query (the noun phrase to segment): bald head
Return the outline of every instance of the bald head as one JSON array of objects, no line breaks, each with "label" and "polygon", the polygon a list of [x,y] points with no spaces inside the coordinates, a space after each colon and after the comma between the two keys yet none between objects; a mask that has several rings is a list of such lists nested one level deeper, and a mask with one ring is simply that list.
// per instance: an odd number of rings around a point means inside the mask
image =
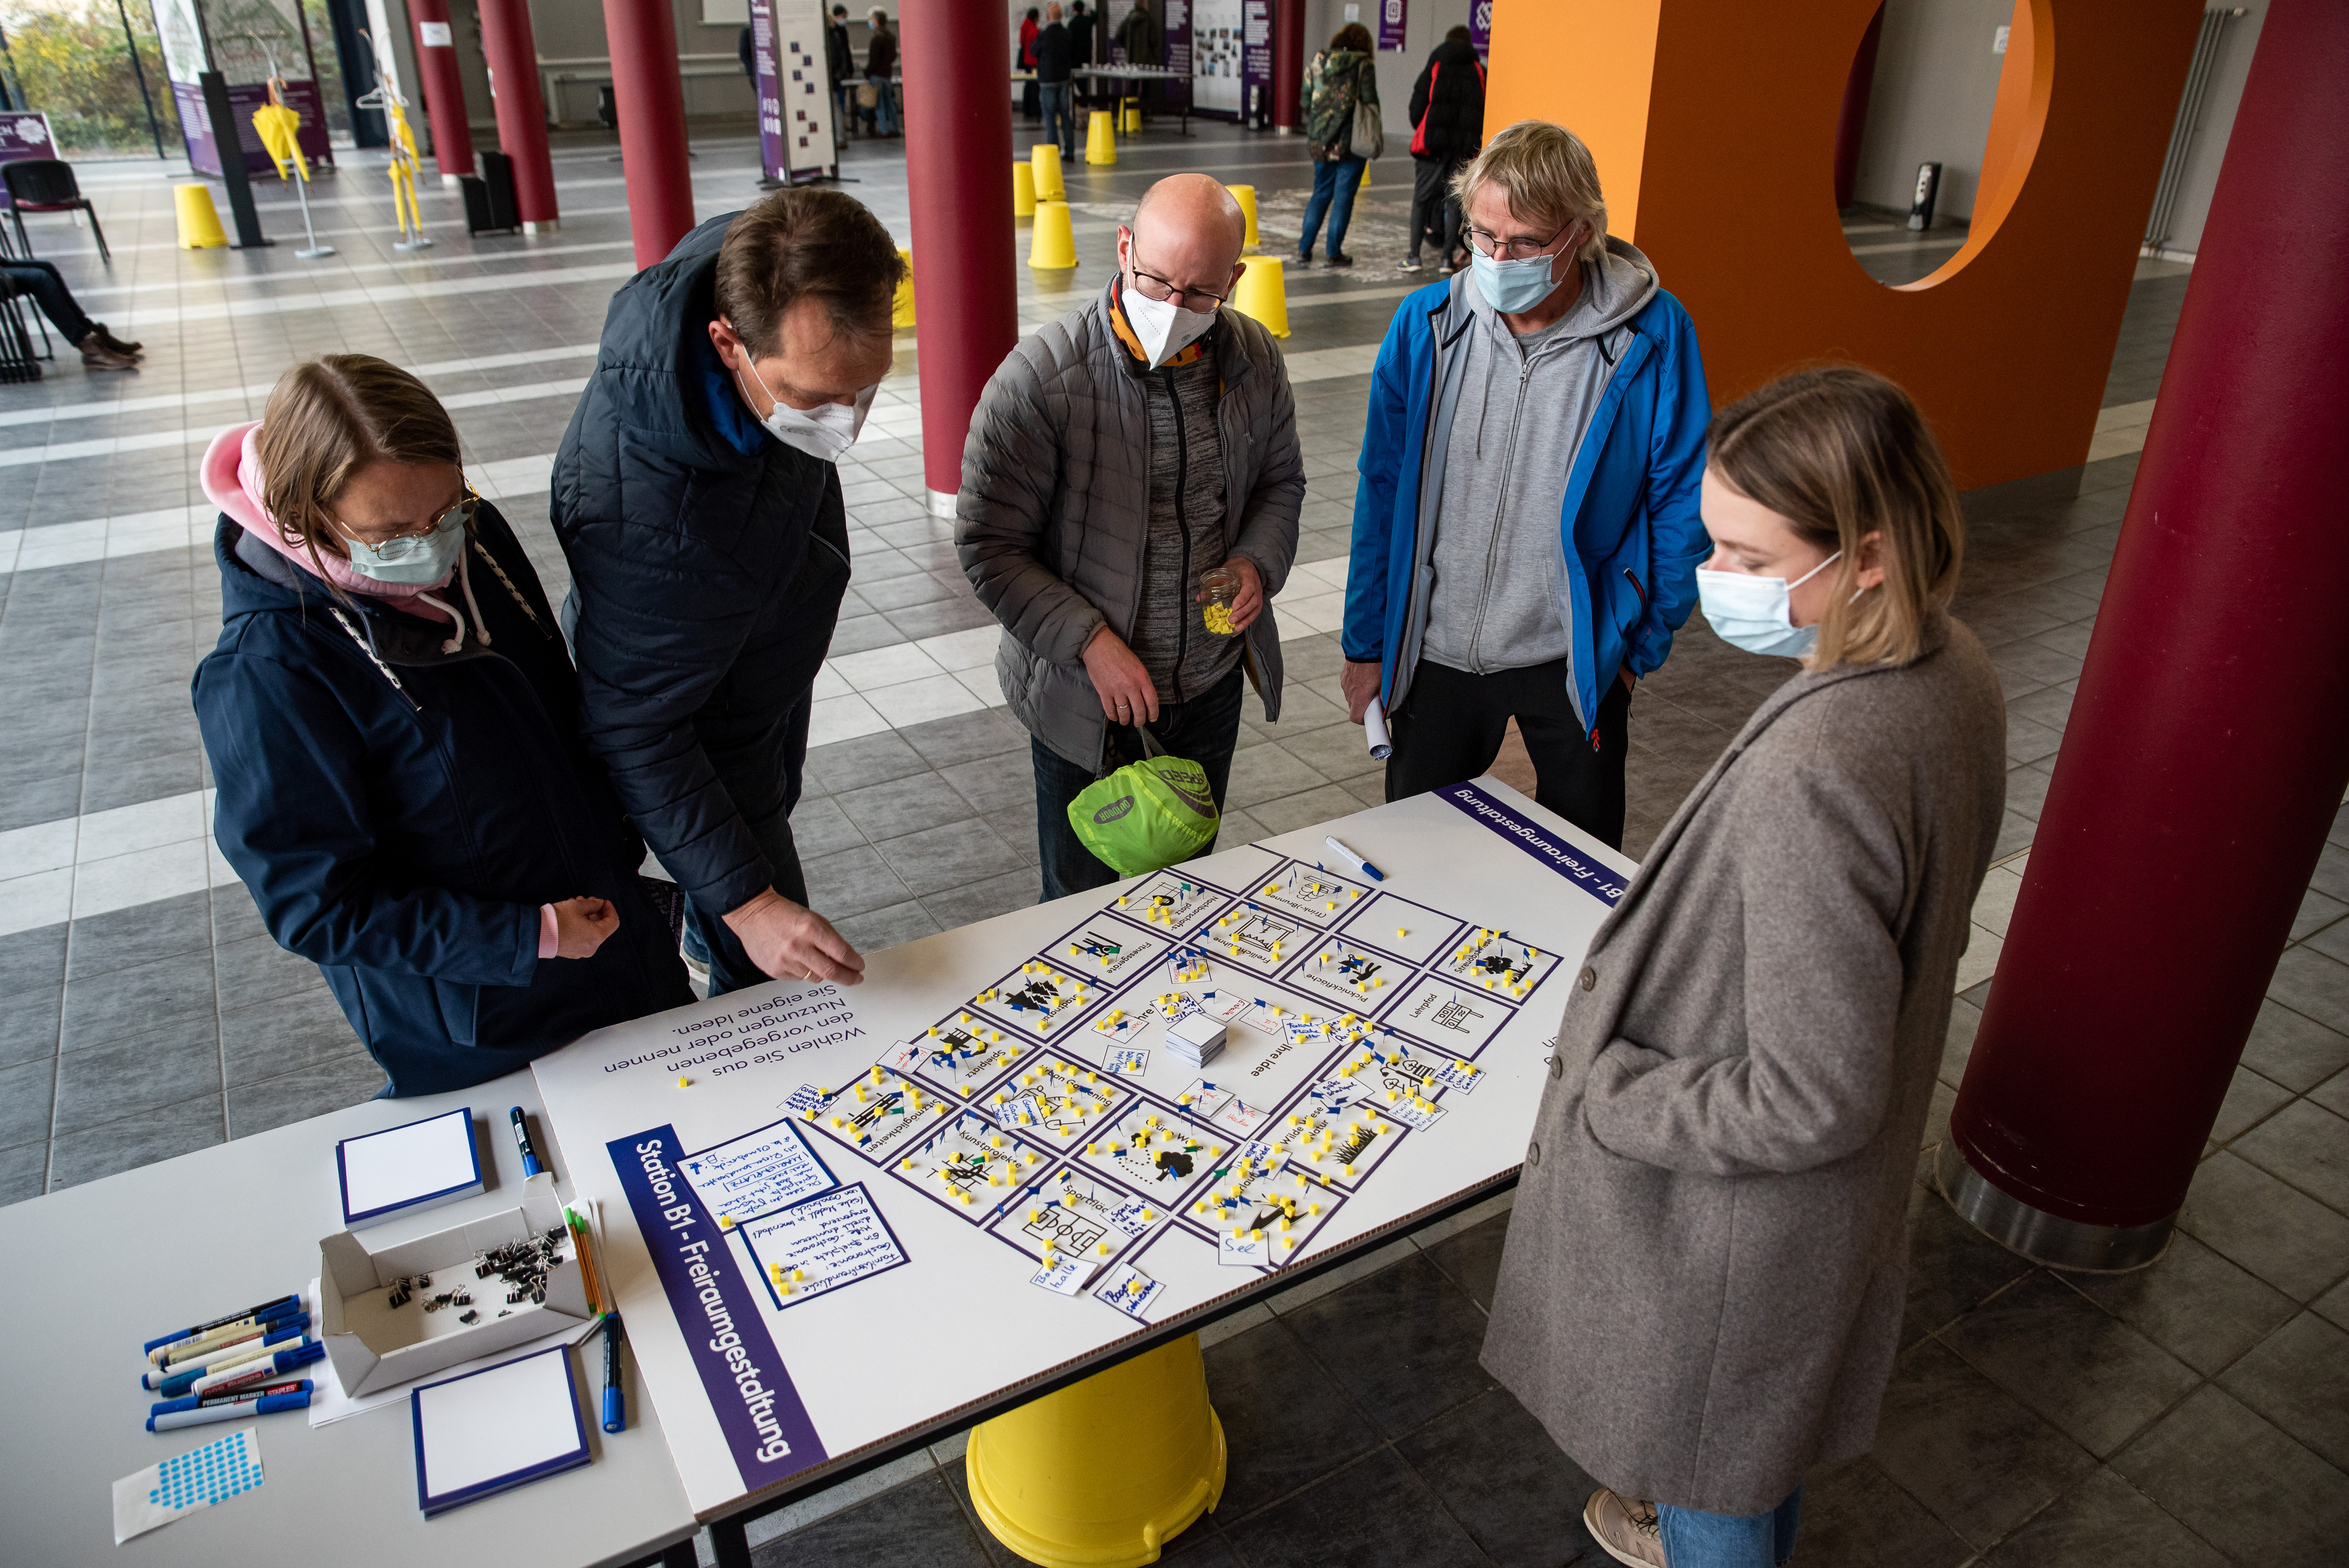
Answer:
[{"label": "bald head", "polygon": [[1221,183],[1202,173],[1171,175],[1152,186],[1138,206],[1131,226],[1120,234],[1120,261],[1128,270],[1145,271],[1185,291],[1198,289],[1219,298],[1227,297],[1240,274],[1247,220],[1236,200]]}]

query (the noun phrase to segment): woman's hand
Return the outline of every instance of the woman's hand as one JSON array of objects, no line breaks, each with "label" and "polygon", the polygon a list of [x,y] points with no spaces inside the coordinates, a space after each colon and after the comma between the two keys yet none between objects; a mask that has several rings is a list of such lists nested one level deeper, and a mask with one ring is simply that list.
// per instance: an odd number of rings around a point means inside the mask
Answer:
[{"label": "woman's hand", "polygon": [[607,900],[583,896],[557,902],[553,905],[556,916],[558,942],[555,956],[564,959],[583,959],[592,956],[618,928],[619,921],[616,907]]}]

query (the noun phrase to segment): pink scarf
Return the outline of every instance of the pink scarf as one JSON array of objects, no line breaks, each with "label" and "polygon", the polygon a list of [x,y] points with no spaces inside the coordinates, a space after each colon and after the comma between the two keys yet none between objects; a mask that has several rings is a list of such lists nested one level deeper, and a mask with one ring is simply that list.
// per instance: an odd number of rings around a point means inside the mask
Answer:
[{"label": "pink scarf", "polygon": [[257,422],[226,428],[212,440],[200,467],[201,478],[207,497],[250,534],[316,577],[323,562],[326,579],[348,593],[377,597],[405,612],[446,624],[455,620],[446,608],[423,597],[447,587],[454,573],[429,584],[398,585],[381,583],[355,573],[344,558],[321,549],[315,562],[307,547],[288,542],[268,513],[264,501],[264,476],[255,447],[261,425]]}]

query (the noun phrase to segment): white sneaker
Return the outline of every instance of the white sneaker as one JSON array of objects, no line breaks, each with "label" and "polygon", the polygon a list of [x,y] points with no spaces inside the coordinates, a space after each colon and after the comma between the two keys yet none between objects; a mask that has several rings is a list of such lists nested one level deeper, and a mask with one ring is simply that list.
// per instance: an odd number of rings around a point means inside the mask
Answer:
[{"label": "white sneaker", "polygon": [[1668,1568],[1656,1508],[1649,1501],[1624,1498],[1603,1487],[1589,1497],[1583,1513],[1585,1525],[1599,1546],[1618,1562],[1637,1568]]}]

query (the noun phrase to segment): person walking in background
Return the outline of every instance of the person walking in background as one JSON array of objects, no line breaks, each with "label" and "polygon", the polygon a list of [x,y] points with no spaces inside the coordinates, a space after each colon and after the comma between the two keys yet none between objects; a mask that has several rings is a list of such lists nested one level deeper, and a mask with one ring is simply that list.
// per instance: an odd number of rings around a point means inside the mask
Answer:
[{"label": "person walking in background", "polygon": [[0,301],[17,296],[30,298],[69,345],[79,350],[85,369],[98,371],[138,369],[142,357],[143,344],[116,339],[104,325],[87,317],[57,268],[49,263],[0,256]]},{"label": "person walking in background", "polygon": [[757,77],[755,66],[754,34],[751,26],[746,26],[740,30],[738,37],[738,54],[743,68],[755,91]]},{"label": "person walking in background", "polygon": [[1628,891],[1594,935],[1560,1023],[1499,1271],[1481,1363],[1602,1486],[1585,1504],[1585,1524],[1616,1561],[1654,1568],[1775,1568],[1793,1554],[1806,1472],[1868,1452],[1902,1331],[1909,1202],[1974,902],[1994,850],[2004,802],[2004,716],[1998,675],[1974,635],[1947,614],[1962,561],[1962,519],[1951,476],[1919,409],[1897,386],[1855,366],[1800,371],[1724,409],[1712,426],[1702,508],[1715,550],[1700,579],[1703,613],[1724,640],[1751,653],[1803,657],[1802,669],[1764,701],[1663,829]]},{"label": "person walking in background", "polygon": [[[1278,634],[1269,609],[1294,561],[1304,482],[1291,391],[1278,345],[1256,320],[1222,308],[1240,275],[1246,221],[1231,194],[1209,176],[1186,172],[1155,182],[1118,239],[1119,271],[1096,299],[1019,343],[987,385],[969,428],[957,505],[957,552],[978,597],[1004,626],[995,668],[1014,716],[1031,732],[1043,899],[1107,885],[1119,875],[1083,846],[1068,821],[1068,805],[1099,777],[1144,756],[1143,725],[1167,753],[1198,763],[1220,809],[1237,738],[1244,676],[1257,686],[1269,723],[1279,716],[1282,670]],[[1221,566],[1237,578],[1229,633],[1205,622],[1201,574]]]},{"label": "person walking in background", "polygon": [[593,373],[555,457],[552,519],[574,581],[563,612],[579,665],[581,726],[630,817],[688,899],[689,945],[705,953],[712,996],[774,978],[854,983],[864,965],[854,948],[811,907],[789,819],[801,793],[812,693],[849,581],[848,532],[835,462],[854,439],[892,357],[891,301],[905,271],[894,240],[870,211],[839,191],[803,187],[776,191],[746,211],[709,220],[613,295]]},{"label": "person walking in background", "polygon": [[864,111],[868,134],[893,138],[901,134],[893,80],[898,70],[898,40],[890,31],[888,15],[877,6],[867,15],[872,35],[865,63],[865,82],[874,94],[874,103]]},{"label": "person walking in background", "polygon": [[827,76],[833,99],[838,138],[843,141],[851,136],[856,119],[851,108],[856,76],[854,49],[847,26],[848,12],[844,4],[833,5],[826,31],[826,56]]},{"label": "person walking in background", "polygon": [[1306,71],[1307,132],[1315,162],[1313,184],[1299,241],[1299,265],[1310,265],[1313,242],[1327,216],[1326,261],[1332,267],[1350,266],[1353,259],[1342,250],[1354,199],[1369,158],[1352,147],[1357,105],[1379,106],[1372,41],[1365,26],[1351,22],[1339,30],[1327,48],[1315,56]]},{"label": "person walking in background", "polygon": [[645,850],[574,729],[578,688],[556,620],[526,553],[497,510],[465,483],[458,434],[445,408],[413,375],[369,356],[332,356],[290,367],[271,392],[262,421],[221,431],[201,461],[202,484],[222,513],[214,538],[224,624],[191,688],[216,793],[212,835],[279,945],[315,964],[396,1097],[444,1092],[490,1080],[589,1031],[693,1001],[671,934],[637,879]]},{"label": "person walking in background", "polygon": [[1058,144],[1063,162],[1072,161],[1075,156],[1075,116],[1071,99],[1071,85],[1072,46],[1058,0],[1054,0],[1044,8],[1045,25],[1038,36],[1032,54],[1046,138]]},{"label": "person walking in background", "polygon": [[1537,770],[1538,802],[1611,846],[1622,843],[1631,684],[1661,665],[1695,598],[1694,569],[1708,549],[1698,502],[1702,437],[1710,408],[1693,325],[1642,253],[1606,233],[1606,209],[1588,149],[1562,127],[1529,119],[1506,128],[1462,171],[1458,185],[1474,255],[1472,269],[1415,292],[1398,309],[1376,358],[1362,449],[1342,632],[1344,691],[1355,723],[1380,699],[1392,728],[1385,792],[1393,800],[1479,775],[1493,763],[1513,716]]},{"label": "person walking in background", "polygon": [[1411,147],[1415,172],[1404,271],[1421,271],[1423,240],[1435,240],[1439,265],[1448,273],[1467,263],[1460,248],[1461,207],[1450,189],[1461,167],[1478,150],[1485,111],[1485,69],[1473,48],[1467,26],[1453,26],[1428,60],[1413,88],[1409,108],[1414,130]]},{"label": "person walking in background", "polygon": [[1031,124],[1042,119],[1039,79],[1033,75],[1037,66],[1036,41],[1041,30],[1039,8],[1030,6],[1022,19],[1015,64],[1015,70],[1030,73],[1030,77],[1023,85],[1022,102],[1023,113]]}]

